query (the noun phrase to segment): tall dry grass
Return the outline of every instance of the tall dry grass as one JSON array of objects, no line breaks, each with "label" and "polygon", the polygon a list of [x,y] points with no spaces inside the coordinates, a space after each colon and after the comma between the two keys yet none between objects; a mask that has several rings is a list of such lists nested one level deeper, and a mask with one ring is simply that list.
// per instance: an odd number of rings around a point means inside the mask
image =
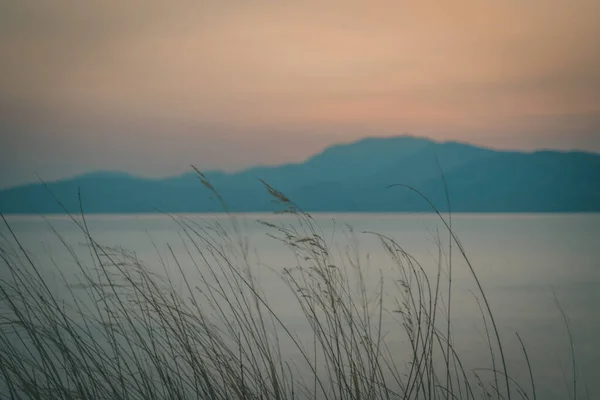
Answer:
[{"label": "tall dry grass", "polygon": [[[96,241],[90,231],[83,208],[80,215],[70,215],[85,240],[90,256],[84,258],[55,230],[76,267],[76,273],[66,273],[57,261],[51,274],[36,262],[4,217],[0,251],[0,393],[2,398],[21,399],[358,399],[536,399],[533,371],[525,387],[512,378],[506,364],[501,338],[484,291],[447,217],[437,213],[452,244],[466,261],[476,282],[489,353],[490,380],[464,366],[451,338],[451,298],[442,295],[446,287],[451,294],[450,263],[442,263],[442,241],[438,247],[440,261],[433,275],[391,238],[375,233],[395,270],[395,280],[384,280],[378,271],[361,264],[359,255],[346,257],[346,262],[336,261],[335,250],[311,215],[302,211],[290,199],[265,183],[265,187],[293,219],[276,224],[263,221],[271,236],[288,247],[294,266],[280,272],[301,318],[295,322],[310,331],[310,340],[302,340],[287,320],[277,312],[257,278],[257,267],[235,214],[230,214],[230,224],[195,222],[183,216],[169,215],[179,227],[184,253],[169,249],[169,259],[161,258],[152,266],[125,249],[105,246]],[[200,173],[203,184],[217,193]],[[405,340],[404,351],[394,344]],[[530,365],[524,344],[524,361]]]}]

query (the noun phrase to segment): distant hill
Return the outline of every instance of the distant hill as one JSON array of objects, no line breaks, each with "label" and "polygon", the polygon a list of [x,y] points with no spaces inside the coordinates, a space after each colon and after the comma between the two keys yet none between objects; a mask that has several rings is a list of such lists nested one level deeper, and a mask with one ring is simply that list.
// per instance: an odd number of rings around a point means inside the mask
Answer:
[{"label": "distant hill", "polygon": [[[452,210],[458,212],[579,212],[600,211],[600,154],[580,152],[539,151],[533,152],[497,151],[455,142],[441,143],[409,136],[370,138],[347,144],[335,145],[301,163],[269,167],[254,167],[238,173],[207,172],[206,176],[233,211],[246,212],[280,210],[259,180],[263,180],[286,195],[306,211],[407,212],[430,211],[428,204],[414,193],[400,187],[386,188],[393,183],[406,184],[418,189],[443,211],[448,209],[442,170],[448,190]],[[5,214],[16,213],[64,213],[59,201],[70,212],[79,212],[78,192],[80,191],[84,210],[89,213],[141,213],[159,210],[171,212],[218,212],[224,209],[194,173],[163,179],[144,179],[117,172],[97,172],[69,179],[42,184],[25,185],[0,191],[0,212]]]}]

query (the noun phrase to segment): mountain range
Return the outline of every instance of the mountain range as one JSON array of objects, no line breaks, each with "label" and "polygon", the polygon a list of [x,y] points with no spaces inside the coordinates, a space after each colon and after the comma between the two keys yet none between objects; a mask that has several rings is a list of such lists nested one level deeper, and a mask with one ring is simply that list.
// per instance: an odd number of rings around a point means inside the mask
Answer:
[{"label": "mountain range", "polygon": [[[282,209],[260,180],[283,193],[303,210],[329,212],[431,212],[431,206],[415,192],[396,184],[408,185],[418,190],[442,211],[467,212],[600,212],[600,154],[577,151],[570,152],[543,150],[532,152],[494,150],[456,142],[437,142],[409,135],[385,138],[369,138],[347,144],[334,145],[301,163],[256,167],[233,173],[210,171],[203,174],[233,212],[264,212]],[[200,176],[195,172],[164,179],[146,179],[119,172],[96,172],[58,181],[26,185],[0,190],[0,214],[40,214],[80,212],[79,193],[84,211],[88,213],[144,213],[159,210],[167,212],[224,212],[223,206],[206,186],[200,182]]]}]

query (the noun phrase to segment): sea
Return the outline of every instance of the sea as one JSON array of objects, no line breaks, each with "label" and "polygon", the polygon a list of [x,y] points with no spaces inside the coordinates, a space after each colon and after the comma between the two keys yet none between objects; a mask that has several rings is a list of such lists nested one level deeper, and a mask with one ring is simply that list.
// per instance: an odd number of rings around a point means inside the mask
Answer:
[{"label": "sea", "polygon": [[[382,284],[386,285],[384,311],[391,314],[401,278],[398,262],[386,249],[385,242],[390,239],[428,275],[431,285],[440,275],[441,293],[440,309],[446,312],[449,286],[451,297],[450,320],[453,345],[469,373],[489,374],[491,362],[482,321],[482,290],[485,294],[499,332],[510,374],[530,394],[531,382],[518,334],[526,348],[534,379],[538,399],[567,399],[573,396],[575,383],[578,398],[600,399],[600,214],[403,214],[326,214],[317,213],[307,216],[271,214],[89,215],[85,217],[86,228],[97,243],[113,248],[125,249],[164,274],[175,276],[183,269],[193,275],[189,252],[190,248],[184,226],[229,242],[223,249],[238,248],[255,275],[257,284],[272,308],[298,337],[310,337],[310,327],[298,309],[294,295],[283,279],[284,272],[311,262],[300,258],[283,232],[296,232],[296,240],[316,234],[321,237],[333,264],[351,269],[359,265],[366,279],[366,287],[376,296]],[[11,240],[13,232],[32,260],[50,275],[57,268],[62,268],[68,277],[77,273],[67,246],[85,261],[90,255],[80,216],[53,215],[49,216],[7,216],[6,220],[12,231],[4,224],[0,230],[6,240]],[[385,325],[385,338],[394,346],[395,327]],[[59,284],[48,277],[49,285],[60,291]]]}]

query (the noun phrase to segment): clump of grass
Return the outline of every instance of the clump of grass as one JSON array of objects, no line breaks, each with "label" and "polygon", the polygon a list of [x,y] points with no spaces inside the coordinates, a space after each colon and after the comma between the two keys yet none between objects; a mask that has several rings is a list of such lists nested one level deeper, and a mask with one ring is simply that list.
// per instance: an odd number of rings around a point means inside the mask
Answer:
[{"label": "clump of grass", "polygon": [[[2,270],[0,277],[0,392],[5,398],[63,399],[354,399],[427,399],[530,398],[524,389],[511,378],[505,364],[500,337],[482,288],[477,280],[488,341],[494,378],[490,383],[463,365],[450,335],[450,304],[443,305],[444,270],[441,241],[436,273],[431,277],[420,263],[391,238],[375,233],[388,257],[396,277],[393,282],[385,281],[379,271],[363,264],[357,243],[344,251],[335,248],[319,228],[315,220],[284,195],[265,183],[265,187],[293,218],[276,224],[263,220],[272,237],[288,247],[294,264],[281,273],[282,281],[287,285],[312,339],[303,341],[269,301],[257,278],[257,268],[236,215],[230,214],[230,225],[209,221],[197,222],[185,217],[169,215],[180,229],[182,253],[167,245],[168,257],[158,257],[158,263],[148,264],[126,249],[105,246],[93,239],[84,214],[71,216],[85,240],[89,255],[85,260],[58,232],[54,232],[70,255],[77,272],[68,274],[53,258],[55,285],[50,285],[49,274],[30,255],[5,218],[0,251]],[[469,262],[449,223],[438,213],[462,256]],[[400,340],[408,343],[403,352],[392,345]],[[200,174],[201,181],[217,194],[205,177]],[[530,376],[535,399],[534,374]],[[356,239],[351,227],[346,232]],[[499,355],[502,367],[495,366]]]}]

